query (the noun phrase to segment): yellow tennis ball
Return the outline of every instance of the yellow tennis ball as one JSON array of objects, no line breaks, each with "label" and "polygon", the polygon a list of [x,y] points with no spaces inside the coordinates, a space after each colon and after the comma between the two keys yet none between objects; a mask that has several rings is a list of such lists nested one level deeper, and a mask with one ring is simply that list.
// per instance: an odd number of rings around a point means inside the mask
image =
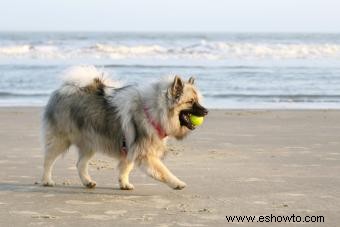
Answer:
[{"label": "yellow tennis ball", "polygon": [[190,120],[193,125],[198,126],[202,124],[204,120],[204,117],[200,117],[195,115],[190,115]]}]

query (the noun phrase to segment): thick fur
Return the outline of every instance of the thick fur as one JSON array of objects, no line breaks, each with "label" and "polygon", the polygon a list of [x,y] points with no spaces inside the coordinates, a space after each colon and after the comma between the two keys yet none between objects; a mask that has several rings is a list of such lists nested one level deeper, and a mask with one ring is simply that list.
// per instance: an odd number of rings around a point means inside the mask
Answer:
[{"label": "thick fur", "polygon": [[[75,145],[79,152],[79,159],[77,163],[78,173],[83,184],[90,188],[96,187],[96,182],[92,180],[88,173],[88,162],[97,151],[119,159],[119,180],[120,188],[129,190],[135,188],[129,181],[129,174],[135,164],[142,167],[148,175],[166,184],[175,189],[182,189],[187,185],[171,173],[161,160],[166,150],[166,138],[161,138],[145,112],[145,108],[151,118],[163,128],[167,135],[180,139],[184,138],[190,130],[185,126],[181,125],[179,114],[183,110],[192,108],[194,103],[199,103],[200,96],[192,78],[186,83],[177,76],[168,80],[163,80],[142,88],[135,86],[125,86],[121,87],[108,80],[105,75],[98,71],[93,67],[78,67],[68,72],[61,87],[52,94],[43,114],[43,140],[45,152],[44,169],[42,183],[46,186],[53,186],[52,173],[52,168],[58,156],[67,151],[71,145]],[[123,140],[126,147],[127,153],[123,148]]]}]

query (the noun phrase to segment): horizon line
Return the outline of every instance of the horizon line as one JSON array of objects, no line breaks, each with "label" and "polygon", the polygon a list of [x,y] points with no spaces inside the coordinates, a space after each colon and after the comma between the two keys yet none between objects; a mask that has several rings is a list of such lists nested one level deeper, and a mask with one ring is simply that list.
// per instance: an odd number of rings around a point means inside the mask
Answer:
[{"label": "horizon line", "polygon": [[30,32],[35,33],[53,32],[58,33],[78,33],[76,32],[85,33],[158,33],[169,34],[173,33],[182,34],[202,34],[206,33],[221,34],[227,34],[225,33],[233,34],[231,33],[238,34],[245,34],[249,33],[258,34],[309,34],[340,34],[340,31],[203,31],[199,30],[193,31],[179,31],[172,30],[174,31],[149,30],[141,31],[125,30],[127,31],[121,30],[15,30],[6,30],[8,29],[1,30],[0,28],[0,33],[12,32],[15,33],[15,32],[20,33],[26,33]]}]

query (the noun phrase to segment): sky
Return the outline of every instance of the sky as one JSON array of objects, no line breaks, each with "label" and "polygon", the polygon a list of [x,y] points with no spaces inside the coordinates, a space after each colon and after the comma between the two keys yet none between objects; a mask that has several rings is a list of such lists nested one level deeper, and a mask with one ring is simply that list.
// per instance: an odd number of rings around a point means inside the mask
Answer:
[{"label": "sky", "polygon": [[150,31],[159,32],[318,32],[329,33],[340,32],[340,0],[0,0],[0,31],[93,31],[146,32]]}]

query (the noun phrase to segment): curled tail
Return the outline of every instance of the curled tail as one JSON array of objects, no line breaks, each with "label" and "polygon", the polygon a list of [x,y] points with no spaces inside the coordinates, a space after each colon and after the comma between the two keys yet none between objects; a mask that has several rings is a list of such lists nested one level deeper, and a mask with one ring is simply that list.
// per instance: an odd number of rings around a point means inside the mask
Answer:
[{"label": "curled tail", "polygon": [[65,88],[68,92],[79,91],[79,89],[88,92],[104,92],[105,88],[108,87],[112,88],[117,88],[121,86],[119,82],[113,81],[109,78],[107,74],[99,70],[93,66],[78,66],[68,69],[62,76],[63,83],[62,88]]}]

